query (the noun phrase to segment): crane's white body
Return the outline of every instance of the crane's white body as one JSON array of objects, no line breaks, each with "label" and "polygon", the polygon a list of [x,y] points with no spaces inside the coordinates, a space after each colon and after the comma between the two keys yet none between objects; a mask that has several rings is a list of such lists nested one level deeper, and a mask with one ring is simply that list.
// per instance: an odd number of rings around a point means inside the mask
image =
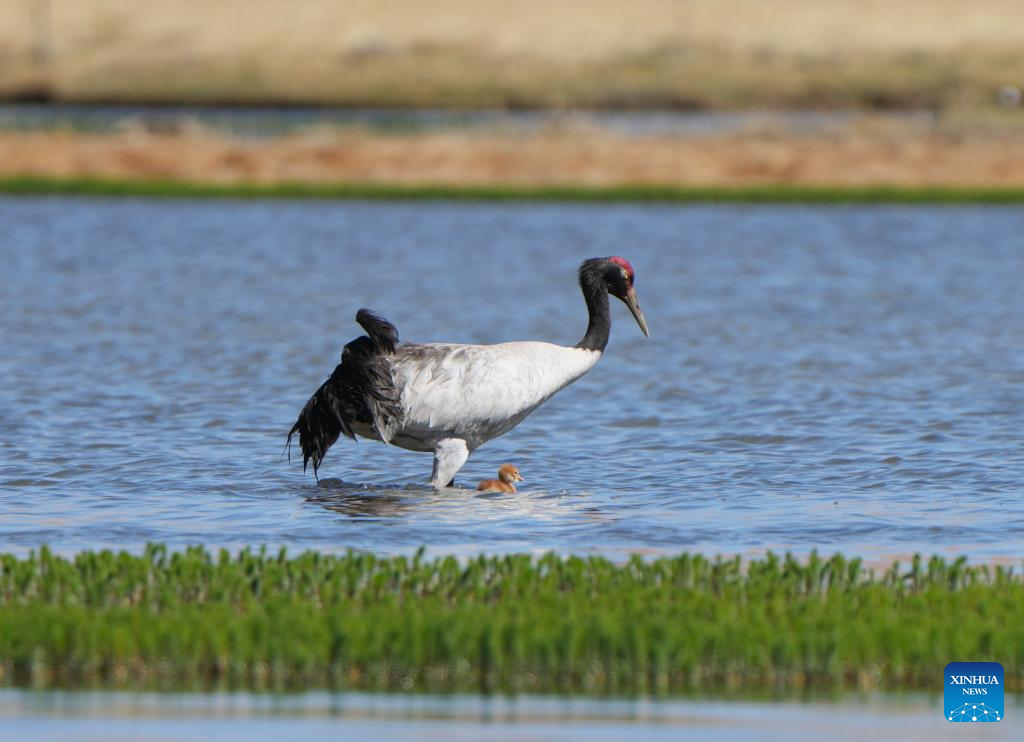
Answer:
[{"label": "crane's white body", "polygon": [[[554,345],[550,343],[528,341],[489,345],[419,344],[402,346],[389,358],[393,380],[400,395],[403,412],[401,425],[390,434],[387,442],[409,450],[434,452],[435,456],[431,485],[442,488],[453,478],[471,452],[487,441],[512,429],[553,395],[587,373],[600,359],[602,351]],[[377,433],[370,425],[357,425],[357,435],[380,439]]]}]

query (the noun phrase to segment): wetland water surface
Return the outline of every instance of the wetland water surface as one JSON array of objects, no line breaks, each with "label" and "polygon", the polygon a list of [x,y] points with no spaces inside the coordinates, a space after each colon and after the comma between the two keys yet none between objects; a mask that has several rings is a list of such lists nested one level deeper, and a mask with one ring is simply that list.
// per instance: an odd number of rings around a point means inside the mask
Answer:
[{"label": "wetland water surface", "polygon": [[[650,740],[816,740],[827,738],[836,742],[860,742],[865,739],[964,740],[963,730],[944,721],[940,697],[872,695],[837,703],[759,702],[680,700],[673,701],[537,697],[392,695],[311,693],[289,696],[238,694],[150,694],[0,690],[0,721],[19,741],[170,740],[218,739],[254,742],[288,737],[315,740],[360,739],[387,740],[511,740],[526,742],[545,740],[617,740],[626,738]],[[1004,722],[986,727],[985,740],[1016,740],[1021,737],[1020,700],[1013,698]]]},{"label": "wetland water surface", "polygon": [[[848,132],[862,117],[843,112],[809,111],[744,112],[648,110],[644,111],[596,111],[389,109],[275,107],[153,106],[70,104],[0,104],[0,130],[107,132],[124,130],[179,131],[197,127],[225,135],[249,137],[265,137],[323,130],[324,126],[368,130],[378,134],[404,134],[443,131],[474,131],[487,130],[526,134],[561,128],[596,128],[626,136],[695,136],[742,132],[753,127],[781,126],[800,134]],[[929,111],[874,114],[872,118],[928,131],[936,126],[938,118]]]},{"label": "wetland water surface", "polygon": [[[843,552],[881,560],[917,552],[1019,560],[1024,550],[1024,212],[997,208],[799,207],[213,201],[0,199],[0,430],[0,548],[21,553],[45,543],[63,552],[102,547],[139,549],[147,540],[237,548],[248,545],[404,553],[426,544],[435,554],[558,550],[579,553],[755,553],[768,550]],[[336,444],[316,480],[282,457],[284,435],[303,403],[333,368],[342,345],[359,333],[353,315],[363,305],[381,311],[408,340],[479,342],[532,339],[574,344],[586,328],[585,308],[573,274],[582,257],[620,253],[632,261],[653,337],[646,341],[618,302],[608,352],[596,368],[509,433],[478,450],[458,478],[469,486],[510,460],[528,480],[517,497],[425,490],[431,457],[369,442]]]}]

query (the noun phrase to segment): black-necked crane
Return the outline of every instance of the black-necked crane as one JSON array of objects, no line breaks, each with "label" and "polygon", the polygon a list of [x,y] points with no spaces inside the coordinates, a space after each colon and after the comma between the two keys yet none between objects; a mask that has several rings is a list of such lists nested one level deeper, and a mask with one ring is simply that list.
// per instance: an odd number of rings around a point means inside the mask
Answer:
[{"label": "black-necked crane", "polygon": [[614,256],[584,260],[579,269],[579,282],[589,314],[588,329],[579,343],[570,347],[535,341],[511,342],[491,345],[398,343],[398,332],[391,323],[367,309],[360,309],[355,318],[367,333],[344,346],[340,364],[303,407],[287,439],[298,433],[305,468],[311,461],[316,475],[326,453],[340,435],[375,439],[409,450],[433,453],[432,487],[450,486],[472,452],[484,443],[512,429],[557,392],[586,374],[600,360],[609,339],[611,323],[608,296],[614,296],[626,304],[645,336],[650,333],[634,288],[634,270],[625,258]]}]

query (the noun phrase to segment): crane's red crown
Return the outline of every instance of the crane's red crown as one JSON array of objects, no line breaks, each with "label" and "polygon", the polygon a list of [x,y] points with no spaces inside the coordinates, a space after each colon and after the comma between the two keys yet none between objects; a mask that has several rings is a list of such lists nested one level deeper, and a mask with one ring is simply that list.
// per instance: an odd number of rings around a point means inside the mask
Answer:
[{"label": "crane's red crown", "polygon": [[618,256],[612,256],[607,259],[613,263],[619,266],[625,270],[629,279],[632,279],[634,275],[634,270],[629,261],[622,257]]}]

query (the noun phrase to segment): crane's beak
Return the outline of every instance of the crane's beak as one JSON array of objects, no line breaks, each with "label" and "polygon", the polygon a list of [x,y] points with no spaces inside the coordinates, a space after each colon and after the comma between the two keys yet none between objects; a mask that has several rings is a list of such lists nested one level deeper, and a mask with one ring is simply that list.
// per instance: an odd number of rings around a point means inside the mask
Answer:
[{"label": "crane's beak", "polygon": [[624,301],[631,312],[644,335],[649,338],[649,329],[645,318],[641,309],[634,288],[629,288]]}]

